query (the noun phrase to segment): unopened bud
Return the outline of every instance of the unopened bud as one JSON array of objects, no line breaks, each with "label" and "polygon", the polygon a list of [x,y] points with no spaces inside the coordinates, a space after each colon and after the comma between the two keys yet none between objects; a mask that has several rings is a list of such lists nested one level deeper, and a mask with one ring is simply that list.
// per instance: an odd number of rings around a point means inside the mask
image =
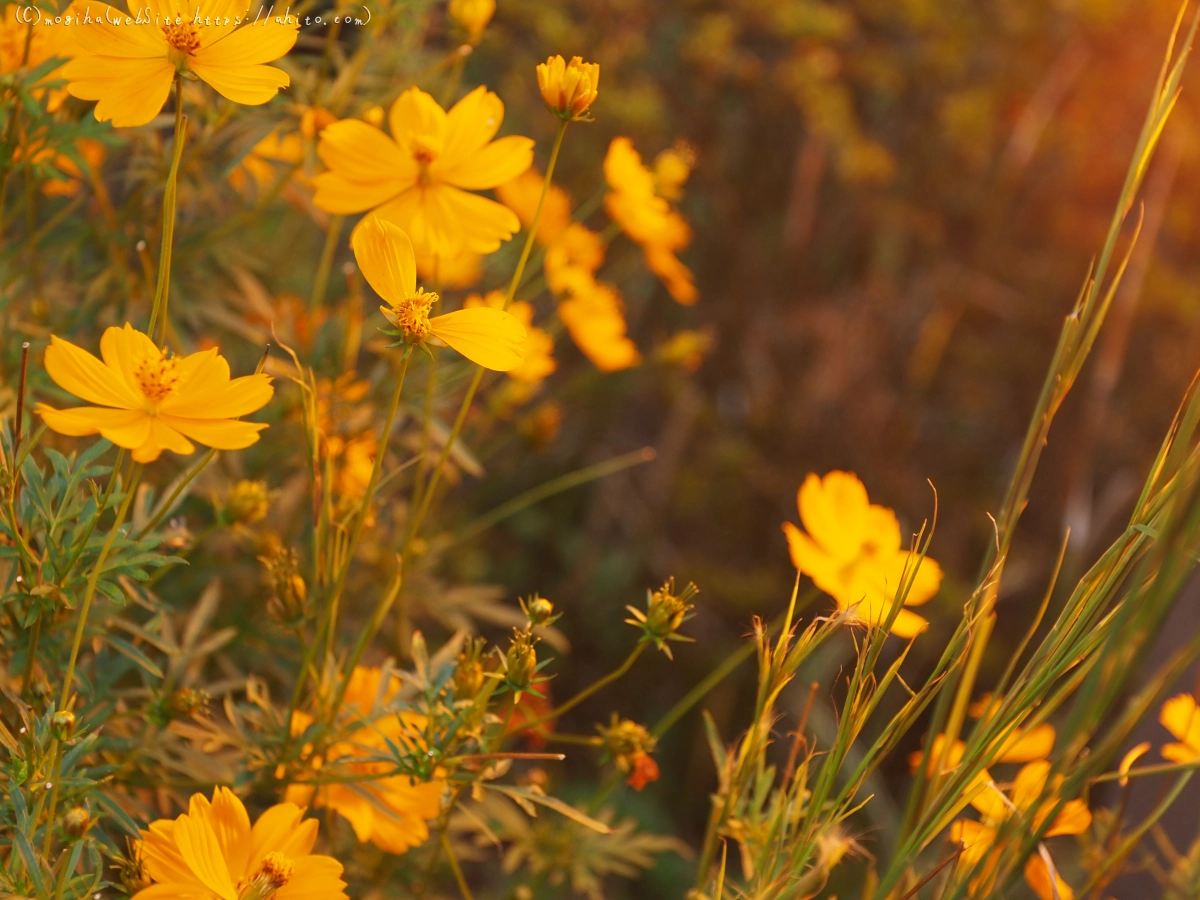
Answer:
[{"label": "unopened bud", "polygon": [[232,487],[227,495],[224,507],[225,519],[230,524],[250,525],[261,521],[266,517],[269,507],[269,491],[266,483],[262,481],[241,480]]},{"label": "unopened bud", "polygon": [[562,56],[554,56],[536,67],[537,77],[542,98],[550,110],[566,121],[586,120],[588,110],[597,97],[600,69],[599,64],[583,62],[582,58],[577,56],[566,62]]},{"label": "unopened bud", "polygon": [[529,687],[537,668],[537,658],[535,648],[537,640],[531,633],[514,629],[514,637],[505,658],[505,668],[506,680],[511,688],[516,691],[523,691]]},{"label": "unopened bud", "polygon": [[71,710],[62,710],[53,714],[50,724],[52,737],[58,741],[64,741],[70,738],[74,731],[76,724],[76,716]]},{"label": "unopened bud", "polygon": [[63,818],[63,828],[71,837],[80,838],[85,834],[91,823],[89,811],[83,807],[74,807],[66,812]]},{"label": "unopened bud", "polygon": [[554,607],[552,601],[535,594],[527,600],[520,600],[520,606],[527,618],[530,627],[550,625],[561,616],[554,614]]},{"label": "unopened bud", "polygon": [[206,691],[190,688],[180,688],[169,694],[164,703],[164,709],[171,718],[184,718],[190,716],[202,708],[209,702],[210,698]]},{"label": "unopened bud", "polygon": [[475,698],[483,688],[485,680],[485,671],[483,663],[483,656],[485,645],[484,639],[468,636],[459,655],[453,678],[455,698],[462,700],[470,700]]}]

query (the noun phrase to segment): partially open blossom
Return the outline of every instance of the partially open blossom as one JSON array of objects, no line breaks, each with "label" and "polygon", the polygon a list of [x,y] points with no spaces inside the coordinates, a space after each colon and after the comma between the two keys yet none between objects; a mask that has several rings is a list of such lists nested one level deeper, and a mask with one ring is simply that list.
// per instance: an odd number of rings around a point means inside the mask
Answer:
[{"label": "partially open blossom", "polygon": [[263,407],[274,395],[270,377],[262,373],[231,379],[229,365],[216,348],[178,357],[156,347],[147,336],[128,325],[106,329],[100,341],[102,361],[76,345],[54,335],[44,357],[47,373],[61,388],[95,405],[59,410],[40,402],[35,409],[53,431],[72,436],[99,434],[116,445],[131,450],[135,462],[155,461],[164,450],[188,455],[195,450],[192,441],[220,450],[242,449],[256,442],[264,425],[237,420]]},{"label": "partially open blossom", "polygon": [[438,338],[470,360],[484,367],[499,371],[508,371],[517,367],[523,360],[522,348],[527,336],[526,329],[517,318],[505,310],[488,307],[464,309],[431,318],[429,313],[438,295],[417,289],[415,255],[408,237],[398,226],[371,215],[354,233],[352,245],[359,268],[366,280],[388,305],[380,308],[406,343],[422,344],[432,336]]},{"label": "partially open blossom", "polygon": [[[426,719],[416,713],[398,712],[389,706],[400,689],[399,677],[379,669],[360,666],[352,671],[342,707],[349,720],[362,726],[348,729],[345,737],[319,753],[311,753],[307,758],[314,771],[341,771],[358,778],[341,783],[303,784],[303,780],[288,787],[285,799],[299,804],[330,808],[349,821],[360,842],[371,842],[386,852],[400,854],[428,839],[428,821],[438,816],[444,784],[439,776],[425,782],[393,771],[397,767],[386,758],[395,752],[392,748],[420,752]],[[292,718],[292,734],[301,736],[313,720],[307,714],[297,711]]]},{"label": "partially open blossom", "polygon": [[311,854],[318,835],[318,820],[304,818],[304,809],[288,801],[268,808],[252,826],[244,804],[226,787],[215,788],[211,802],[201,794],[191,796],[188,812],[172,820],[157,820],[142,831],[138,855],[152,883],[134,895],[135,900],[161,900],[165,898],[215,898],[230,900],[346,900],[341,864],[332,857]]},{"label": "partially open blossom", "polygon": [[315,177],[315,205],[327,212],[346,215],[374,209],[377,216],[406,231],[421,256],[447,256],[462,252],[491,253],[519,229],[519,221],[511,209],[471,191],[490,189],[514,178],[531,165],[533,140],[512,135],[492,140],[504,119],[504,106],[497,95],[480,86],[446,111],[428,94],[414,87],[401,94],[390,110],[391,136],[362,120],[346,118],[324,128],[317,151],[329,170]]},{"label": "partially open blossom", "polygon": [[576,121],[588,118],[587,112],[598,96],[600,69],[597,63],[585,63],[581,57],[575,56],[567,63],[560,54],[547,59],[545,63],[538,65],[536,70],[541,96],[549,109],[564,120]]},{"label": "partially open blossom", "polygon": [[[853,474],[834,470],[822,478],[810,472],[798,493],[799,515],[807,534],[791,523],[783,524],[794,566],[814,580],[814,584],[861,621],[877,625],[886,619],[903,577],[912,582],[904,601],[905,608],[923,604],[938,592],[943,572],[935,561],[902,548],[900,527],[893,510],[870,503],[863,483]],[[910,639],[926,629],[928,621],[906,608],[900,609],[891,627],[892,633]]]},{"label": "partially open blossom", "polygon": [[689,583],[681,591],[676,591],[674,579],[670,578],[659,590],[647,592],[647,608],[645,612],[631,606],[626,607],[633,618],[625,620],[627,624],[634,625],[643,631],[643,640],[651,641],[671,659],[672,653],[667,645],[667,641],[686,641],[691,639],[676,634],[684,621],[691,618],[691,611],[695,606],[690,602],[699,592],[694,584]]},{"label": "partially open blossom", "polygon": [[612,758],[619,771],[628,775],[627,783],[639,792],[649,783],[657,780],[659,776],[659,767],[651,755],[658,742],[643,725],[628,719],[622,719],[614,713],[608,727],[598,726],[601,744]]},{"label": "partially open blossom", "polygon": [[73,59],[61,71],[72,97],[98,101],[94,113],[98,121],[111,121],[116,128],[147,124],[163,109],[177,75],[200,78],[229,100],[244,105],[263,105],[291,82],[287,72],[265,64],[285,56],[297,40],[299,21],[296,16],[267,16],[239,27],[211,22],[222,19],[231,11],[218,0],[200,0],[195,4],[173,0],[140,10],[137,20],[127,21],[126,14],[98,0],[77,0],[69,10],[78,19],[70,28],[76,46]]}]

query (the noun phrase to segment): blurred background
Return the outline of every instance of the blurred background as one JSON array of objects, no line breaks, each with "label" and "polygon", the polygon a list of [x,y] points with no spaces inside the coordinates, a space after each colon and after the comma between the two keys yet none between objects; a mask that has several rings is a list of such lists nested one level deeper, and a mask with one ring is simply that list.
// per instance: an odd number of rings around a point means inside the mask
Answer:
[{"label": "blurred background", "polygon": [[[463,67],[462,89],[485,83],[506,101],[504,132],[534,136],[541,169],[557,122],[545,113],[531,73],[549,54],[582,55],[603,68],[595,122],[570,127],[556,177],[583,213],[602,221],[603,157],[612,137],[628,135],[647,160],[684,140],[698,160],[679,205],[695,232],[683,259],[694,270],[701,299],[690,308],[673,303],[625,238],[613,242],[605,272],[623,291],[629,328],[647,363],[612,375],[597,372],[564,340],[551,391],[515,421],[523,438],[493,450],[443,526],[461,524],[553,476],[648,446],[655,460],[523,511],[440,560],[446,582],[493,586],[508,602],[537,591],[556,602],[570,655],[549,667],[551,695],[562,700],[621,663],[635,640],[624,611],[671,576],[702,591],[673,659],[647,653],[628,678],[570,712],[557,728],[584,735],[615,712],[652,725],[746,639],[754,615],[770,620],[784,609],[796,578],[780,525],[797,519],[796,491],[807,473],[846,469],[863,479],[873,501],[895,509],[907,534],[937,516],[931,554],[947,572],[910,663],[917,672],[939,653],[972,584],[1058,333],[1106,232],[1177,9],[1173,0],[560,0],[553,4],[500,0],[494,21]],[[1194,67],[1142,193],[1142,235],[1090,363],[1054,428],[1007,571],[998,627],[981,681],[999,670],[1027,626],[1069,528],[1063,583],[1071,583],[1118,532],[1200,357],[1197,74]],[[308,294],[325,236],[311,221],[264,212],[256,230],[201,233],[189,226],[230,200],[225,176],[280,116],[254,110],[202,147],[225,168],[185,167],[175,268],[183,296],[171,300],[181,335],[217,332],[243,371],[262,353],[236,318],[255,303],[276,315],[279,335],[319,358],[321,318],[280,297]],[[103,188],[57,224],[55,249],[23,269],[34,289],[4,295],[0,311],[11,334],[88,333],[126,313],[121,284],[105,274],[118,243],[136,272],[143,224],[157,220],[164,129],[128,143],[84,120],[128,166],[106,166]],[[705,707],[729,740],[743,727],[755,672],[745,663],[669,730],[660,745],[661,779],[638,794],[620,785],[609,799],[650,830],[699,837],[715,780],[699,710]],[[381,104],[412,82],[437,93],[443,82],[428,73],[457,41],[442,2],[391,3],[398,27],[395,58],[375,59],[363,82]],[[160,584],[164,595],[194,596],[209,557],[228,571],[225,618],[253,623],[264,580],[253,550],[216,539]],[[878,784],[859,838],[870,851],[902,794],[915,733]],[[220,478],[265,477],[284,493],[272,521],[284,531],[289,508],[283,464],[260,446],[225,464]],[[612,896],[678,896],[689,862],[668,854],[642,883],[614,884]],[[708,336],[708,351],[671,366],[650,351],[683,328]],[[551,774],[565,795],[595,782],[595,759],[582,752]],[[812,662],[811,678],[833,683],[850,647],[836,644]],[[295,76],[289,103],[323,102],[321,83]],[[349,249],[339,244],[328,295],[344,297]],[[500,285],[515,256],[510,247],[490,260],[484,288]],[[306,28],[293,58],[320,59],[322,33]],[[416,610],[413,625],[443,639],[450,631],[446,619]],[[819,701],[811,720],[818,732],[834,720],[831,705]],[[801,584],[813,615],[833,608]],[[7,341],[4,373],[14,372],[18,341]],[[495,621],[484,630],[499,641],[507,632]],[[191,509],[193,532],[211,514]],[[802,706],[806,682],[789,702]]]}]

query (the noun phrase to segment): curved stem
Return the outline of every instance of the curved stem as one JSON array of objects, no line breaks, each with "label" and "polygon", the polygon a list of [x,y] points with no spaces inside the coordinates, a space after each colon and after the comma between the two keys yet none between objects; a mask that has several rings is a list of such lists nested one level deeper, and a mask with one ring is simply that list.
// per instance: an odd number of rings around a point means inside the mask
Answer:
[{"label": "curved stem", "polygon": [[548,192],[552,182],[552,178],[568,123],[564,118],[560,123],[551,152],[543,182],[543,186],[534,217],[531,223],[521,255],[506,296],[504,308],[507,309],[512,302],[522,277],[534,243]]},{"label": "curved stem", "polygon": [[158,276],[154,301],[147,331],[152,340],[156,324],[160,324],[159,344],[165,341],[172,247],[175,221],[178,173],[186,132],[186,119],[183,115],[182,92],[182,76],[177,74],[175,78],[175,126],[172,162],[164,192],[162,210],[163,214],[162,239]]}]

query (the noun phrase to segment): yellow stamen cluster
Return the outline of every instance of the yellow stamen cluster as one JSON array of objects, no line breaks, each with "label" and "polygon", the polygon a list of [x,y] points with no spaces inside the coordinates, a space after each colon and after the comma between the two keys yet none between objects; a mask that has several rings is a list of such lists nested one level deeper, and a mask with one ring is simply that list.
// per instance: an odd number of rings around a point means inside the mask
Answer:
[{"label": "yellow stamen cluster", "polygon": [[143,394],[152,402],[156,403],[160,402],[173,392],[179,382],[178,363],[176,358],[160,352],[158,358],[150,357],[143,360],[134,373],[137,382]]},{"label": "yellow stamen cluster", "polygon": [[239,900],[267,900],[289,882],[294,872],[294,865],[283,853],[276,851],[267,854],[256,873],[239,896]]},{"label": "yellow stamen cluster", "polygon": [[162,27],[168,43],[176,50],[186,55],[194,54],[200,48],[200,39],[195,27],[189,23],[171,24]]},{"label": "yellow stamen cluster", "polygon": [[568,63],[560,56],[554,56],[537,66],[537,74],[541,95],[548,108],[561,118],[570,121],[585,119],[588,110],[597,98],[600,72],[599,64],[583,62],[581,57],[576,56]]},{"label": "yellow stamen cluster", "polygon": [[385,315],[395,324],[407,343],[416,344],[425,341],[431,333],[429,313],[433,305],[439,298],[438,294],[418,289],[416,293],[389,308],[381,308]]}]

